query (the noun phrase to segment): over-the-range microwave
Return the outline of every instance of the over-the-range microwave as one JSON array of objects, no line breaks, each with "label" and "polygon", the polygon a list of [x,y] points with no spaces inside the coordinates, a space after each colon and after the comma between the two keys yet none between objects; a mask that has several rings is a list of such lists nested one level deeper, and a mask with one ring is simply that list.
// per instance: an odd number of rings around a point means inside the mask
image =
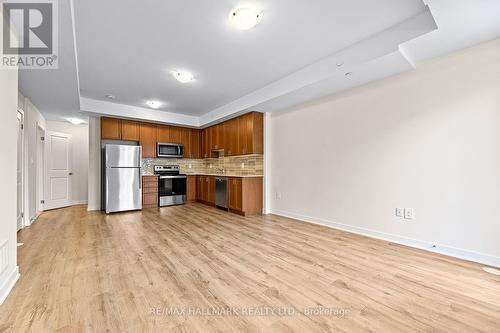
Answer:
[{"label": "over-the-range microwave", "polygon": [[157,157],[164,158],[182,158],[183,156],[184,148],[182,144],[170,143],[157,143]]}]

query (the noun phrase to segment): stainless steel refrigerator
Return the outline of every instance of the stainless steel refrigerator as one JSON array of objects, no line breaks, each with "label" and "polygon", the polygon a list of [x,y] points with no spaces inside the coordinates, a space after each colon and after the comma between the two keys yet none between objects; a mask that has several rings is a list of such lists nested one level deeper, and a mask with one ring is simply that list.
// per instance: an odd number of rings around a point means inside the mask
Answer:
[{"label": "stainless steel refrigerator", "polygon": [[105,165],[104,204],[106,213],[118,212],[125,211],[142,209],[142,188],[141,169],[142,147],[137,146],[106,144],[104,153]]}]

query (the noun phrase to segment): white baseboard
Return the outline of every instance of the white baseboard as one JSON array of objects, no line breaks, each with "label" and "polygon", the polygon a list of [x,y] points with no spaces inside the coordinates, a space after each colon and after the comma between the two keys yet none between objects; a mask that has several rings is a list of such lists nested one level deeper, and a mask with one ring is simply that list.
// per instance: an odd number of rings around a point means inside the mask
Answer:
[{"label": "white baseboard", "polygon": [[87,207],[87,211],[100,211],[101,209],[101,207],[99,206],[88,205]]},{"label": "white baseboard", "polygon": [[453,257],[480,263],[491,266],[500,267],[500,257],[468,250],[433,243],[378,231],[330,221],[323,219],[275,209],[271,209],[271,214],[273,214],[299,220],[309,223],[320,225],[374,238],[399,244],[416,248]]},{"label": "white baseboard", "polygon": [[87,204],[87,200],[73,200],[71,204],[72,205],[83,205]]},{"label": "white baseboard", "polygon": [[19,272],[19,268],[17,265],[7,277],[6,281],[0,286],[0,305],[3,304],[3,303],[15,285],[20,276]]}]

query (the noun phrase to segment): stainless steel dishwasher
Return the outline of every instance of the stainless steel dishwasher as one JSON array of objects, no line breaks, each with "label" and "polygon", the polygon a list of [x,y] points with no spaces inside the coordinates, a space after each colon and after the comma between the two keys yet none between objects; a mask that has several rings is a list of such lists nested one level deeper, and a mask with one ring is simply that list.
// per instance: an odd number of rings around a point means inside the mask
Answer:
[{"label": "stainless steel dishwasher", "polygon": [[220,208],[227,209],[228,207],[228,203],[227,184],[228,180],[227,177],[216,177],[215,180],[215,187],[216,187],[215,191],[216,196],[215,200],[216,206]]}]

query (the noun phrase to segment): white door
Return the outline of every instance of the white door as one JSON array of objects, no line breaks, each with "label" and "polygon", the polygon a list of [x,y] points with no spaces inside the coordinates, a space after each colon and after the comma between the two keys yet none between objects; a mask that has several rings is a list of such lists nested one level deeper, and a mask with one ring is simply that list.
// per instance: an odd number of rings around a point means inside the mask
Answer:
[{"label": "white door", "polygon": [[47,131],[45,133],[45,175],[44,179],[45,183],[44,190],[44,210],[66,207],[71,205],[71,180],[72,176],[71,141],[71,135],[57,132]]},{"label": "white door", "polygon": [[24,225],[23,221],[24,217],[23,206],[24,208],[24,186],[23,182],[24,150],[24,144],[23,122],[24,114],[18,111],[17,116],[18,123],[17,128],[18,128],[17,143],[17,230],[22,229]]}]

